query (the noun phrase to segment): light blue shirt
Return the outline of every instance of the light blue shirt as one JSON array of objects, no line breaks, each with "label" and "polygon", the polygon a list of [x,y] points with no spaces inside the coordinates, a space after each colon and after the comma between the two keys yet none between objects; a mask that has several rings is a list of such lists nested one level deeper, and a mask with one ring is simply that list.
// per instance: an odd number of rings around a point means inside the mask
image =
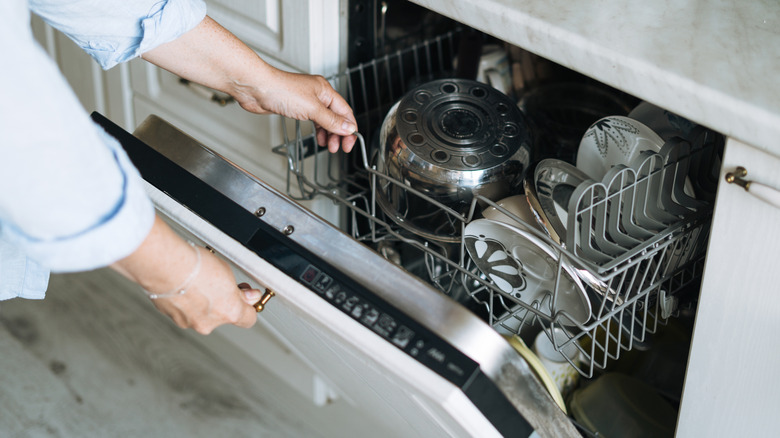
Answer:
[{"label": "light blue shirt", "polygon": [[199,0],[31,0],[29,6],[25,0],[1,0],[0,5],[0,59],[4,60],[0,74],[5,89],[0,104],[0,300],[16,297],[43,298],[50,272],[68,272],[90,270],[106,266],[127,256],[137,248],[152,228],[154,209],[146,194],[143,181],[117,141],[92,122],[54,63],[34,40],[29,24],[31,10],[68,35],[105,68],[133,58],[194,28],[205,16],[205,4]]}]

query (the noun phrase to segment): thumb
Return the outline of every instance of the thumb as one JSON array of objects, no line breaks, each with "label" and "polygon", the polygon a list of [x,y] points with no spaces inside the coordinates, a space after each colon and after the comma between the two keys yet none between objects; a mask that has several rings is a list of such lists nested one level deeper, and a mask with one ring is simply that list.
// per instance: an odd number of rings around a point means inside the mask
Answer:
[{"label": "thumb", "polygon": [[326,107],[320,107],[312,116],[312,120],[318,125],[330,133],[342,136],[348,136],[354,134],[357,129],[356,123]]},{"label": "thumb", "polygon": [[262,298],[263,294],[262,292],[256,289],[250,289],[250,285],[243,283],[237,286],[241,289],[241,295],[243,300],[248,304],[253,305],[258,302]]}]

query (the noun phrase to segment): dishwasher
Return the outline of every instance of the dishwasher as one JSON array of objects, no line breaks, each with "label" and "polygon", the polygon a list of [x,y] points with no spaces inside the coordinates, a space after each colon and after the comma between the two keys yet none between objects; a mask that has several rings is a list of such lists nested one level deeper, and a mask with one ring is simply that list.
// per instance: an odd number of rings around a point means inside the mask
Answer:
[{"label": "dishwasher", "polygon": [[[441,33],[398,45],[327,78],[354,108],[360,132],[352,154],[330,154],[316,146],[311,124],[288,120],[283,143],[273,150],[287,161],[287,190],[278,191],[156,115],[148,117],[131,134],[96,112],[92,118],[118,139],[140,171],[158,211],[179,233],[231,262],[239,278],[265,290],[262,315],[287,340],[355,404],[377,413],[402,436],[610,436],[595,430],[593,424],[618,411],[609,402],[596,409],[593,400],[614,397],[611,403],[636,404],[645,430],[623,436],[639,436],[650,431],[673,434],[689,345],[685,342],[696,307],[724,141],[722,134],[694,125],[684,138],[667,138],[658,152],[641,155],[634,166],[615,167],[602,182],[583,177],[573,183],[545,164],[575,161],[571,151],[542,148],[539,121],[532,118],[543,111],[566,122],[579,122],[573,108],[554,108],[555,99],[569,98],[580,89],[610,94],[617,106],[602,106],[600,116],[626,116],[640,101],[589,81],[575,78],[576,90],[532,100],[538,87],[526,73],[525,91],[505,107],[501,92],[472,79],[483,43],[502,44],[455,24]],[[462,139],[473,138],[489,143],[520,150],[520,179],[499,196],[486,191],[462,195],[457,209],[413,184],[407,173],[390,173],[390,161],[382,160],[394,132],[386,126],[392,112],[412,125],[430,116],[421,109],[432,99],[441,107],[436,124],[439,137],[452,140],[451,145],[429,153],[433,160],[479,147]],[[518,127],[509,122],[496,131],[487,125],[517,111],[528,124],[528,146],[517,146]],[[341,213],[328,222],[295,202],[325,198]],[[506,240],[520,235],[545,251],[522,255],[505,248]],[[536,205],[533,215],[525,217],[505,201],[515,194]],[[544,344],[563,378],[540,362]],[[628,389],[640,389],[642,400],[619,399]],[[639,240],[625,227],[647,227]],[[476,166],[466,155],[458,165],[463,169]],[[521,52],[527,64],[544,61]],[[403,139],[412,146],[418,142],[411,133]],[[494,239],[496,221],[506,224]],[[616,376],[630,378],[630,382],[605,379]],[[505,264],[485,263],[504,256]],[[587,125],[574,134],[579,141]]]}]

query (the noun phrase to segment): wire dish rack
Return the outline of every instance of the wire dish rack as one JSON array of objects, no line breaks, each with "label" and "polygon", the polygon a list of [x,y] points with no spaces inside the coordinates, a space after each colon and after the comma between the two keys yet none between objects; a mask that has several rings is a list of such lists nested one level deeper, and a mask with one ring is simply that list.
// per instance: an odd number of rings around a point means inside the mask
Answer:
[{"label": "wire dish rack", "polygon": [[[717,178],[718,154],[723,143],[719,135],[699,127],[685,142],[678,139],[668,142],[660,152],[647,154],[641,164],[612,171],[604,181],[586,181],[576,187],[569,200],[567,226],[570,236],[556,240],[536,224],[527,223],[494,200],[476,196],[466,214],[456,212],[399,181],[380,173],[370,160],[375,146],[371,140],[389,108],[414,86],[452,74],[459,33],[453,32],[355,67],[329,78],[332,85],[343,94],[355,111],[361,133],[356,150],[349,154],[318,153],[311,124],[286,120],[285,142],[273,150],[288,157],[288,194],[299,201],[325,196],[344,208],[343,223],[337,224],[359,241],[369,245],[387,259],[402,266],[478,314],[501,333],[508,335],[543,330],[547,333],[563,332],[566,336],[548,336],[555,347],[582,376],[591,377],[625,352],[641,346],[684,306],[695,301],[707,243]],[[534,293],[532,298],[506,290],[490,273],[481,272],[467,250],[467,225],[480,218],[482,210],[492,207],[512,220],[514,224],[548,246],[553,278],[552,287]],[[462,231],[459,243],[450,244],[426,240],[398,226],[377,205],[378,187],[391,184],[437,207],[449,221]],[[662,202],[670,202],[685,209],[656,222],[646,238],[615,242],[614,233],[626,231],[624,224],[631,225],[637,215]],[[560,307],[574,276],[580,284],[591,309],[584,319],[570,309]],[[695,202],[683,204],[680,180],[697,191]],[[674,193],[671,199],[658,200],[661,193]]]}]

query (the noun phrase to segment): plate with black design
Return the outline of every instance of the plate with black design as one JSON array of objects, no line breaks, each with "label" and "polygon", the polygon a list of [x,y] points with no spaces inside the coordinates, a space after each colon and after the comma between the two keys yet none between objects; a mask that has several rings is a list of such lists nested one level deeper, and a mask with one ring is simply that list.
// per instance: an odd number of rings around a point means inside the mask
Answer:
[{"label": "plate with black design", "polygon": [[529,231],[504,223],[488,219],[478,219],[469,223],[465,228],[464,242],[468,253],[481,272],[503,292],[530,306],[535,302],[543,304],[539,310],[552,318],[559,312],[566,312],[559,319],[560,323],[567,325],[586,324],[591,314],[591,307],[585,287],[573,267],[564,261],[557,287],[557,296],[553,299],[543,299],[546,295],[553,294],[556,289],[556,276],[558,268],[558,253],[548,244]]},{"label": "plate with black design", "polygon": [[651,129],[639,121],[624,116],[610,116],[601,119],[592,124],[582,137],[577,153],[576,166],[593,180],[600,181],[613,166],[620,164],[629,166],[642,151],[659,152],[664,143],[663,139]]}]

